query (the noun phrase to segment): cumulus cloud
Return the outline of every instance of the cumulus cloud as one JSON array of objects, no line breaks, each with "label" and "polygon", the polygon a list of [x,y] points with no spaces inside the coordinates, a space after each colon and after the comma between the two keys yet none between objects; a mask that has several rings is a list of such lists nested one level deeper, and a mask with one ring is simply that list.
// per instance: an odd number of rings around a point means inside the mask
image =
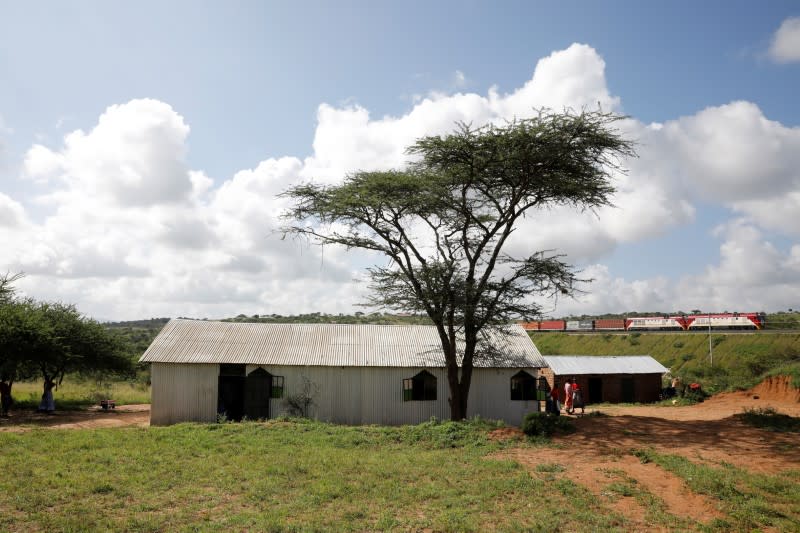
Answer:
[{"label": "cumulus cloud", "polygon": [[[767,239],[761,230],[742,219],[735,219],[715,230],[724,240],[720,247],[720,261],[718,265],[711,265],[701,274],[687,276],[680,280],[675,293],[683,295],[689,306],[700,308],[726,309],[732,311],[794,308],[800,296],[800,245],[794,245],[787,251],[782,251]],[[733,309],[737,305],[749,306],[749,309]]]},{"label": "cumulus cloud", "polygon": [[800,17],[791,17],[784,20],[773,36],[769,52],[769,56],[775,61],[779,63],[787,63],[800,61]]},{"label": "cumulus cloud", "polygon": [[4,226],[8,228],[18,228],[26,221],[25,210],[23,206],[8,196],[0,192],[0,227]]},{"label": "cumulus cloud", "polygon": [[[594,314],[635,310],[671,312],[697,309],[718,311],[743,312],[796,308],[800,297],[800,245],[796,244],[784,251],[768,240],[763,232],[744,219],[736,219],[716,228],[715,235],[720,240],[718,264],[708,266],[699,273],[686,272],[674,279],[663,276],[643,279],[627,279],[613,274],[604,264],[592,264],[583,269],[582,276],[594,282],[579,285],[585,292],[574,299],[562,299],[558,302],[557,315],[570,314]],[[546,309],[552,309],[552,302],[543,302]]]},{"label": "cumulus cloud", "polygon": [[[288,206],[277,194],[304,180],[335,184],[351,171],[402,168],[409,160],[404,149],[420,136],[448,133],[459,120],[477,125],[530,116],[540,108],[621,110],[621,99],[608,91],[603,58],[590,46],[575,44],[539,60],[528,83],[503,94],[494,86],[485,93],[431,94],[419,100],[403,115],[374,117],[363,106],[319,104],[312,154],[304,159],[288,156],[268,159],[216,182],[185,163],[190,126],[178,112],[164,102],[144,99],[111,106],[89,128],[68,133],[60,146],[33,145],[24,156],[23,177],[45,192],[37,198],[44,219],[32,223],[23,203],[0,192],[0,232],[9,269],[29,272],[21,287],[38,297],[76,302],[83,310],[101,318],[133,318],[158,315],[212,317],[244,313],[349,312],[364,293],[363,269],[382,258],[335,247],[320,248],[281,237],[279,213]],[[560,252],[596,280],[577,301],[559,301],[559,312],[598,312],[719,305],[745,291],[735,291],[736,280],[758,288],[758,273],[785,276],[784,292],[753,289],[751,303],[771,307],[791,295],[800,256],[800,245],[786,253],[767,243],[764,227],[797,235],[796,224],[786,224],[800,212],[800,131],[767,119],[754,103],[732,102],[659,124],[644,124],[632,118],[620,123],[621,132],[638,142],[639,159],[623,162],[629,172],[615,175],[614,207],[583,214],[563,207],[532,213],[518,227],[507,249],[516,256],[547,248]],[[718,203],[742,215],[742,220],[719,230],[721,262],[704,272],[675,281],[665,278],[627,280],[614,275],[601,262],[618,246],[656,236],[694,220],[697,200]],[[747,254],[761,254],[748,271]],[[697,303],[686,303],[686,295],[696,295]]]},{"label": "cumulus cloud", "polygon": [[800,187],[800,128],[788,128],[777,122],[768,120],[754,103],[740,101],[716,107],[708,108],[694,115],[666,123],[660,131],[664,136],[672,155],[684,167],[684,178],[707,198],[725,200],[734,202],[760,198],[779,197],[785,193]]},{"label": "cumulus cloud", "polygon": [[118,205],[147,205],[178,202],[186,199],[192,189],[192,182],[184,160],[186,150],[185,141],[190,129],[168,104],[150,99],[143,99],[109,107],[100,117],[97,125],[88,133],[78,130],[66,135],[62,149],[52,150],[41,145],[34,145],[26,155],[24,165],[26,175],[34,180],[68,188],[70,192],[90,196],[101,195]]}]

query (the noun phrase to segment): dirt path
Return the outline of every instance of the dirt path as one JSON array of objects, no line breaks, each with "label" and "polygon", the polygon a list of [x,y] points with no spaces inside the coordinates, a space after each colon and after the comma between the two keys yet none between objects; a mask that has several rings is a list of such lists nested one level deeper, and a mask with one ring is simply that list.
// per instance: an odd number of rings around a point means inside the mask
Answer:
[{"label": "dirt path", "polygon": [[745,408],[770,408],[795,417],[800,416],[800,392],[788,386],[788,380],[775,379],[762,384],[750,391],[723,394],[696,405],[679,407],[643,406],[602,406],[600,410],[605,416],[573,416],[577,431],[573,434],[554,437],[552,448],[516,448],[503,453],[529,468],[533,475],[540,475],[557,465],[565,469],[564,475],[585,487],[611,508],[624,516],[635,530],[647,529],[646,510],[634,497],[621,497],[610,489],[614,483],[628,483],[644,489],[661,500],[663,510],[673,515],[706,524],[715,518],[725,518],[713,500],[691,492],[682,480],[654,464],[642,464],[632,451],[651,448],[658,452],[681,455],[693,462],[718,466],[724,462],[752,472],[776,474],[786,470],[800,469],[800,436],[796,433],[774,433],[744,425],[735,415],[742,413]]},{"label": "dirt path", "polygon": [[149,404],[119,406],[115,409],[104,411],[98,408],[76,411],[57,411],[52,414],[45,414],[34,411],[12,411],[9,418],[0,418],[0,431],[23,432],[35,428],[62,429],[120,427],[131,426],[137,426],[144,427],[149,425],[150,409]]}]

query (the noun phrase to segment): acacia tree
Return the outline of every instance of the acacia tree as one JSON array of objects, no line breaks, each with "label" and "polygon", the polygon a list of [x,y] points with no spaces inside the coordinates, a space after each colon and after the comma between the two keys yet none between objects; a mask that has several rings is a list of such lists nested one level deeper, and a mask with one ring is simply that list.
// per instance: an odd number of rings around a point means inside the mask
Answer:
[{"label": "acacia tree", "polygon": [[541,112],[534,118],[475,128],[461,123],[451,135],[422,137],[406,150],[413,160],[405,169],[383,172],[359,172],[349,175],[341,185],[328,186],[305,182],[282,193],[294,202],[286,216],[291,222],[283,231],[308,237],[320,244],[335,244],[377,252],[389,258],[387,266],[370,268],[371,288],[370,304],[401,311],[424,312],[436,326],[444,354],[450,393],[451,419],[465,419],[473,366],[482,357],[488,357],[481,338],[514,318],[537,316],[542,311],[530,295],[575,294],[575,270],[554,253],[542,251],[517,259],[502,252],[520,219],[531,210],[565,205],[584,210],[609,205],[614,189],[610,181],[622,158],[635,155],[631,144],[613,126],[623,117],[605,112],[577,112]]},{"label": "acacia tree", "polygon": [[39,374],[47,381],[60,383],[66,373],[84,373],[109,372],[119,374],[124,374],[132,371],[132,362],[126,354],[125,346],[121,338],[95,321],[82,316],[73,305],[37,301],[29,298],[16,298],[11,283],[19,279],[21,274],[13,276],[6,274],[0,281],[0,378],[12,387],[15,380],[32,378]]}]

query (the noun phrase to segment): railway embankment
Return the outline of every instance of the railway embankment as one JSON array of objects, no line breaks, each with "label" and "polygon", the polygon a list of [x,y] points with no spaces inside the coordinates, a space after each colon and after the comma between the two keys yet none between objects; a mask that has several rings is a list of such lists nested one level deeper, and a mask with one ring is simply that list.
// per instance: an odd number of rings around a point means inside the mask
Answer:
[{"label": "railway embankment", "polygon": [[672,375],[680,377],[687,381],[701,383],[706,391],[712,393],[728,390],[747,389],[762,381],[767,376],[779,374],[792,376],[794,386],[800,387],[800,332],[778,333],[757,332],[750,334],[729,333],[718,331],[710,335],[694,333],[643,333],[600,334],[530,333],[532,338],[543,355],[650,355],[671,370]]}]

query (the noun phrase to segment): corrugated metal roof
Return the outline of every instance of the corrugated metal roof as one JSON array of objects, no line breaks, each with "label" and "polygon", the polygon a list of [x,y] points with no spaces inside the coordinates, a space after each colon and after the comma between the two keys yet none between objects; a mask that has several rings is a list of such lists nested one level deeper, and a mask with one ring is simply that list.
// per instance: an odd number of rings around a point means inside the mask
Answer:
[{"label": "corrugated metal roof", "polygon": [[636,374],[665,373],[670,371],[650,356],[646,355],[638,356],[543,356],[545,361],[555,374],[561,376],[574,374],[578,375],[591,374]]},{"label": "corrugated metal roof", "polygon": [[[319,324],[279,324],[245,323],[172,319],[162,330],[140,359],[140,362],[190,363],[224,363],[266,365],[413,367],[444,367],[445,363],[437,331],[434,326]],[[491,354],[475,363],[474,367],[499,368],[544,367],[545,362],[535,345],[521,327],[514,325],[503,329],[506,333],[492,332],[488,335],[489,341],[483,345],[492,347]]]}]

